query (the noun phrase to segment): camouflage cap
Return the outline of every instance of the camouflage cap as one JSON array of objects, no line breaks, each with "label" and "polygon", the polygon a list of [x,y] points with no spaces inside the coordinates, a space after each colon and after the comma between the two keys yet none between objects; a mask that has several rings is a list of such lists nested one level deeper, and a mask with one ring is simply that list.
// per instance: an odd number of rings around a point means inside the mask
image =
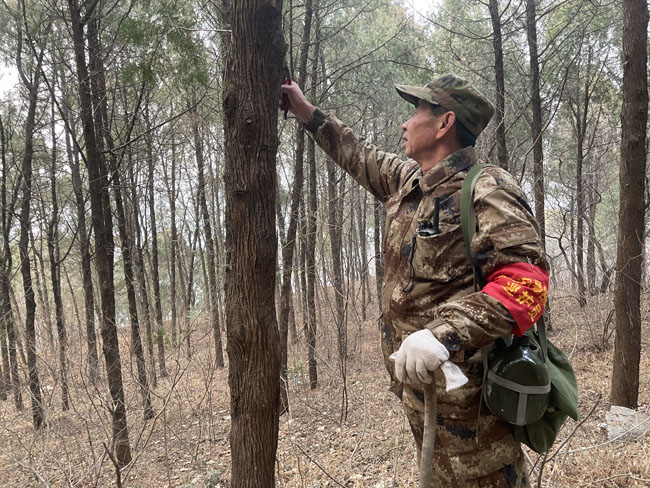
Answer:
[{"label": "camouflage cap", "polygon": [[425,86],[421,87],[400,85],[394,85],[397,91],[404,99],[416,106],[420,99],[424,100],[434,105],[439,105],[450,111],[454,112],[460,123],[473,135],[477,137],[487,125],[494,113],[494,107],[487,99],[466,80],[452,74],[448,74],[436,78]]}]

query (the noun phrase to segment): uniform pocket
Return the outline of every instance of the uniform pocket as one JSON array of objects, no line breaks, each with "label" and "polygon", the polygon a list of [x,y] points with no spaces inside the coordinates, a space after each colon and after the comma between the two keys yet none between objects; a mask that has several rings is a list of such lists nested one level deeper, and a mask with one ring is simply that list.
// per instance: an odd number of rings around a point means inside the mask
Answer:
[{"label": "uniform pocket", "polygon": [[441,233],[431,236],[415,235],[415,246],[412,264],[415,277],[419,280],[445,282],[449,281],[468,272],[468,264],[460,229],[458,225],[443,229]]}]

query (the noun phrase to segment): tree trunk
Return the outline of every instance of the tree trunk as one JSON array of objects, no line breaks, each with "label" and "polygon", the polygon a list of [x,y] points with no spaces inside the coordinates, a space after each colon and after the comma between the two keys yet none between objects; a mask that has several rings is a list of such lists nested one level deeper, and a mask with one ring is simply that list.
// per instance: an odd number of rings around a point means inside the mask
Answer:
[{"label": "tree trunk", "polygon": [[308,364],[310,383],[310,388],[315,389],[318,385],[318,378],[316,354],[317,325],[316,318],[315,290],[316,282],[315,251],[317,224],[317,212],[316,171],[315,148],[312,144],[313,140],[310,139],[308,146],[308,152],[307,156],[309,171],[309,185],[307,222],[305,260],[306,283],[307,287],[306,291],[307,307],[306,312],[307,316],[306,325],[306,335],[308,351]]},{"label": "tree trunk", "polygon": [[586,288],[584,270],[584,201],[583,178],[584,148],[584,130],[582,126],[582,120],[577,120],[577,128],[578,133],[576,163],[576,227],[576,266],[579,301],[581,307],[586,306]]},{"label": "tree trunk", "polygon": [[119,466],[124,466],[132,460],[129,442],[117,329],[115,318],[113,234],[111,210],[109,197],[106,167],[98,151],[93,116],[90,83],[86,61],[84,35],[80,9],[77,0],[68,0],[78,79],[81,115],[86,152],[85,162],[88,168],[90,189],[92,221],[95,233],[95,245],[96,267],[100,285],[102,323],[101,328],[103,342],[102,347],[105,360],[109,388],[112,401],[111,411],[115,457]]},{"label": "tree trunk", "polygon": [[152,407],[146,370],[146,366],[141,338],[135,290],[135,279],[133,269],[133,249],[131,237],[127,224],[122,195],[122,176],[120,172],[109,125],[103,62],[101,58],[97,18],[92,16],[88,23],[88,39],[90,62],[90,68],[93,74],[91,81],[93,103],[96,114],[95,124],[97,145],[99,152],[103,153],[104,141],[109,154],[110,170],[112,174],[112,183],[122,255],[129,314],[131,326],[131,348],[135,356],[138,379],[142,400],[145,420],[151,419],[155,416]]},{"label": "tree trunk", "polygon": [[[90,249],[90,244],[86,226],[86,203],[83,193],[83,189],[78,152],[73,152],[70,140],[70,132],[66,130],[65,137],[68,160],[71,169],[72,185],[75,197],[77,216],[77,234],[81,259],[81,266],[85,311],[85,320],[88,368],[87,372],[92,383],[96,382],[98,375],[98,365],[97,342],[95,327],[95,317],[94,288],[92,276]],[[69,121],[71,132],[75,129],[74,119],[70,116],[71,110],[69,96],[66,88],[63,102],[64,117]]]},{"label": "tree trunk", "polygon": [[498,160],[499,166],[507,171],[509,170],[507,152],[505,126],[505,93],[504,70],[502,41],[501,28],[501,18],[498,5],[498,0],[490,0],[489,7],[493,30],[493,45],[495,64],[496,96],[496,117],[495,121],[497,125],[496,133],[497,137]]},{"label": "tree trunk", "polygon": [[597,293],[596,278],[596,233],[595,224],[597,207],[596,190],[595,186],[596,180],[595,175],[592,173],[587,176],[587,209],[585,217],[587,224],[587,240],[586,267],[587,287],[589,295],[593,296]]},{"label": "tree trunk", "polygon": [[59,348],[59,371],[61,386],[62,410],[66,412],[69,408],[69,395],[68,391],[66,350],[67,346],[67,333],[64,318],[63,304],[61,288],[58,226],[59,214],[56,186],[57,139],[54,121],[55,119],[54,100],[51,100],[51,108],[52,124],[51,129],[52,155],[50,176],[51,196],[51,217],[48,223],[47,234],[47,241],[52,287],[55,306],[55,315]]},{"label": "tree trunk", "polygon": [[616,331],[614,361],[610,402],[614,404],[634,409],[638,407],[640,353],[641,347],[641,323],[640,302],[644,229],[644,178],[639,175],[646,175],[646,129],[648,114],[647,52],[648,5],[644,0],[623,0],[624,19],[623,40],[623,102],[621,114],[622,131],[621,136],[620,200],[616,282],[614,301],[616,312]]},{"label": "tree trunk", "polygon": [[206,191],[206,180],[204,170],[205,164],[204,160],[202,136],[199,130],[199,123],[198,114],[194,108],[192,111],[192,127],[194,138],[198,177],[198,197],[204,232],[205,244],[204,248],[207,255],[207,272],[209,284],[209,290],[211,314],[211,325],[213,333],[215,352],[216,365],[220,368],[224,367],[223,349],[220,326],[218,290],[216,271],[215,243],[213,239],[212,228],[208,209]]},{"label": "tree trunk", "polygon": [[361,265],[360,270],[361,274],[360,278],[361,284],[361,318],[362,322],[365,322],[367,318],[367,312],[368,296],[369,292],[368,287],[368,267],[367,244],[366,228],[367,226],[367,193],[360,188],[357,188],[357,193],[359,197],[360,204],[358,214],[358,227],[359,237],[360,257]]},{"label": "tree trunk", "polygon": [[380,312],[382,308],[381,294],[384,272],[384,262],[382,242],[382,231],[385,224],[385,210],[382,203],[378,200],[373,200],[374,222],[373,234],[374,240],[375,262],[376,285],[376,289],[378,300],[379,308]]},{"label": "tree trunk", "polygon": [[42,239],[38,240],[40,249],[36,249],[36,242],[31,225],[29,231],[29,238],[34,256],[34,274],[33,279],[36,293],[35,298],[43,310],[42,315],[42,322],[44,323],[50,348],[54,348],[53,324],[51,318],[51,311],[49,301],[49,290],[47,286],[45,267],[43,256]]},{"label": "tree trunk", "polygon": [[[135,273],[135,284],[140,301],[140,315],[145,325],[146,333],[147,351],[149,362],[149,376],[152,388],[157,388],[158,381],[155,364],[156,361],[154,349],[154,335],[152,327],[153,323],[152,310],[149,291],[147,285],[145,265],[142,238],[143,233],[141,229],[139,213],[140,203],[138,187],[132,164],[130,151],[129,153],[129,178],[131,186],[131,206],[130,213],[133,226],[134,241],[133,265]],[[164,350],[163,352],[163,362],[164,360]]]},{"label": "tree trunk", "polygon": [[533,183],[535,215],[539,224],[542,243],[545,247],[545,195],[544,180],[543,147],[542,106],[540,91],[540,80],[537,35],[536,12],[536,5],[535,0],[526,0],[527,37],[529,52],[531,77],[530,90],[532,117],[531,131],[533,140]]},{"label": "tree trunk", "polygon": [[[6,148],[8,142],[5,137],[5,131],[0,115],[0,143],[2,171],[2,176],[0,189],[1,209],[1,227],[3,244],[2,249],[2,258],[0,262],[0,336],[2,340],[2,355],[3,359],[5,388],[12,386],[14,401],[17,410],[22,411],[24,407],[21,393],[16,350],[16,339],[13,314],[10,293],[10,278],[13,264],[10,246],[10,238],[11,222],[15,207],[15,196],[7,203],[7,181],[8,167],[6,159]],[[19,176],[17,184],[19,185],[22,178]]]},{"label": "tree trunk", "polygon": [[40,382],[37,365],[35,319],[36,305],[34,290],[32,286],[31,269],[29,253],[29,233],[31,226],[31,218],[30,213],[31,207],[33,148],[33,137],[35,125],[40,70],[43,57],[43,50],[38,58],[32,81],[28,80],[22,69],[22,29],[18,29],[19,44],[17,52],[17,67],[23,83],[29,94],[29,103],[25,127],[25,147],[22,162],[22,194],[21,198],[19,251],[25,303],[25,321],[27,356],[30,392],[31,396],[32,418],[34,428],[39,429],[44,425],[44,412]]},{"label": "tree trunk", "polygon": [[200,222],[198,219],[191,243],[190,260],[188,268],[188,276],[185,286],[182,280],[183,274],[180,269],[180,259],[179,262],[179,275],[181,278],[181,287],[185,290],[184,297],[184,312],[185,333],[187,357],[189,359],[192,355],[191,334],[192,330],[191,325],[191,310],[194,303],[194,277],[196,250],[200,229]]},{"label": "tree trunk", "polygon": [[[282,249],[282,276],[280,302],[279,326],[281,358],[281,400],[284,409],[288,407],[287,362],[289,316],[292,305],[292,282],[293,258],[296,245],[296,235],[300,202],[302,198],[304,174],[304,149],[305,131],[302,123],[298,123],[296,134],[296,148],[293,185],[291,199],[289,226],[287,232],[286,243]],[[312,7],[312,0],[305,0],[305,12],[299,69],[298,85],[303,88],[307,77],[307,64],[311,33]]]},{"label": "tree trunk", "polygon": [[277,115],[282,61],[286,48],[281,30],[282,16],[282,1],[257,0],[243,0],[230,3],[231,19],[232,39],[225,73],[223,98],[226,158],[225,176],[226,196],[226,306],[232,422],[230,441],[232,461],[231,487],[274,487],[274,466],[277,447],[280,363],[280,348],[274,301],[277,242],[274,217],[277,179],[276,174],[276,153],[278,144]]},{"label": "tree trunk", "polygon": [[169,374],[166,367],[164,345],[165,334],[160,293],[160,286],[158,256],[157,225],[155,209],[154,174],[154,163],[152,153],[147,152],[148,172],[148,198],[149,214],[151,229],[151,268],[153,288],[154,314],[157,327],[156,340],[158,346],[159,360],[159,369],[161,377],[165,377]]},{"label": "tree trunk", "polygon": [[169,190],[170,215],[171,227],[171,242],[169,247],[170,257],[170,296],[171,318],[171,324],[174,344],[176,344],[177,320],[177,287],[176,266],[178,243],[177,245],[178,235],[176,221],[176,200],[177,196],[176,179],[176,146],[172,141],[171,174],[171,186]]}]

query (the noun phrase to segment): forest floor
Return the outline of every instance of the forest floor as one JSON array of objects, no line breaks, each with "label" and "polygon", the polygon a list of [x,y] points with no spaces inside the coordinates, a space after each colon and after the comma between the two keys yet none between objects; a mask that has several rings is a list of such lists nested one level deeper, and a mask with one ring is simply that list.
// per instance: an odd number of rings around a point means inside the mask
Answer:
[{"label": "forest floor", "polygon": [[[342,385],[336,359],[334,326],[326,321],[320,322],[318,338],[319,388],[309,389],[305,350],[300,341],[290,346],[290,413],[281,417],[276,469],[277,487],[364,487],[379,488],[417,486],[417,474],[413,441],[398,399],[389,390],[380,350],[376,320],[357,321],[351,318],[349,329],[349,356],[347,368],[347,419],[341,423]],[[185,347],[168,348],[167,365],[171,375],[160,379],[152,393],[156,418],[144,423],[134,364],[128,353],[130,330],[120,329],[122,361],[134,462],[121,473],[123,487],[230,487],[229,429],[230,425],[227,369],[213,368],[211,334],[205,325],[194,323],[192,358],[187,360]],[[539,487],[650,487],[650,435],[629,443],[609,442],[602,427],[608,407],[613,352],[612,322],[608,322],[611,298],[595,298],[582,310],[571,297],[556,297],[553,302],[553,330],[548,336],[570,356],[579,380],[581,423],[568,422],[550,455],[540,460],[535,453],[529,453],[535,480],[543,466]],[[106,383],[90,384],[83,372],[83,339],[72,331],[70,358],[71,411],[61,412],[60,389],[56,379],[57,351],[43,353],[39,367],[45,394],[47,426],[36,434],[32,429],[27,388],[23,389],[26,410],[17,412],[11,399],[0,403],[0,487],[65,486],[77,488],[117,486],[115,470],[104,448],[111,434]],[[645,305],[639,408],[647,411],[650,395],[650,302]],[[320,316],[328,314],[323,306]],[[368,317],[377,315],[370,309]]]}]

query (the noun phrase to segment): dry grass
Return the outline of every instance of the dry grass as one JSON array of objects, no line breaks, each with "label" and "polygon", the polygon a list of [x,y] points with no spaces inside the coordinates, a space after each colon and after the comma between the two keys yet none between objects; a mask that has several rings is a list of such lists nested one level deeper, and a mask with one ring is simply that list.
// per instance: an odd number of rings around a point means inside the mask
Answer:
[{"label": "dry grass", "polygon": [[[417,475],[411,435],[397,399],[388,390],[375,323],[350,317],[350,353],[347,383],[349,406],[347,421],[341,423],[342,380],[337,366],[333,325],[324,319],[319,326],[319,389],[309,390],[304,349],[301,344],[290,346],[291,412],[281,418],[277,459],[277,487],[387,487],[416,486]],[[120,330],[130,432],[135,462],[122,473],[124,487],[202,486],[207,470],[219,471],[223,488],[230,486],[228,370],[212,368],[210,334],[205,325],[194,323],[194,355],[188,361],[184,347],[168,350],[169,377],[161,379],[154,393],[155,420],[144,424],[134,368],[128,353],[128,330]],[[46,391],[47,427],[38,433],[32,432],[28,398],[24,412],[16,412],[11,399],[0,404],[0,486],[24,487],[33,486],[115,486],[115,472],[103,446],[110,437],[110,419],[104,380],[95,388],[82,376],[83,341],[77,337],[71,345],[71,411],[63,413],[60,408],[60,391],[55,378],[56,350],[47,350],[41,357],[40,372]],[[650,441],[647,437],[631,444],[609,443],[598,424],[605,421],[610,383],[613,338],[605,345],[600,338],[611,304],[605,299],[592,299],[586,309],[580,310],[571,297],[554,300],[554,330],[549,337],[571,355],[581,387],[580,409],[583,416],[594,410],[572,436],[573,423],[566,426],[557,445],[569,437],[569,441],[544,460],[542,487],[650,487]],[[650,358],[648,354],[648,328],[645,324],[641,365],[640,406],[650,403]],[[536,476],[542,461],[532,452]],[[325,304],[320,317],[330,315]]]}]

